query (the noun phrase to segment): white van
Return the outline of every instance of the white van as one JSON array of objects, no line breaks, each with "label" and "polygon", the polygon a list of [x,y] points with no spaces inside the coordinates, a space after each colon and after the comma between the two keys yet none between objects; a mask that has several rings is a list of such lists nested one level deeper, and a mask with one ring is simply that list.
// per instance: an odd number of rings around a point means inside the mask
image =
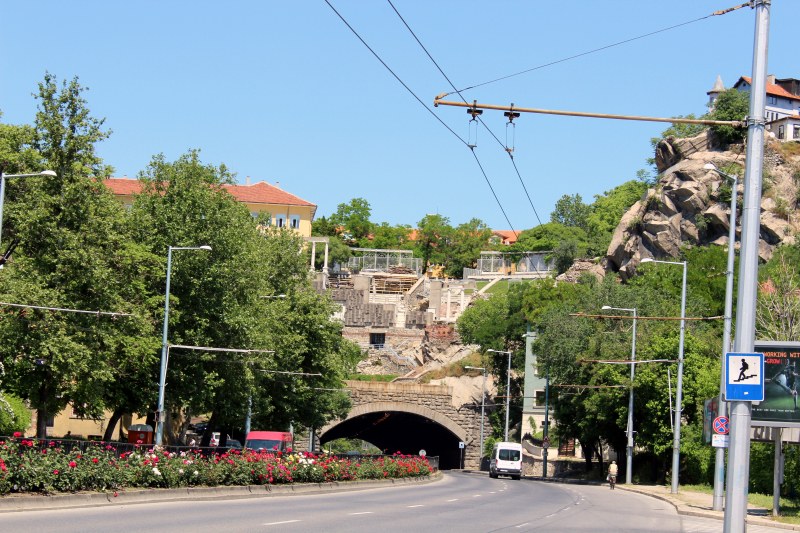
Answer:
[{"label": "white van", "polygon": [[497,442],[493,448],[489,466],[489,474],[491,478],[496,478],[500,475],[507,475],[516,480],[520,479],[522,466],[522,447],[520,443],[504,442]]}]

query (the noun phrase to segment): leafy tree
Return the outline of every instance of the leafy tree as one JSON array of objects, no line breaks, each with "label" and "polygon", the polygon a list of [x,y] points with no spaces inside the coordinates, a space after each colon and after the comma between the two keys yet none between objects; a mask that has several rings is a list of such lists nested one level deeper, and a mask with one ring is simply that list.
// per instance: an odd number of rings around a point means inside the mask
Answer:
[{"label": "leafy tree", "polygon": [[449,276],[458,278],[462,276],[464,268],[473,268],[477,265],[477,261],[480,256],[480,252],[485,249],[492,234],[491,229],[481,220],[473,218],[469,222],[459,225],[453,230],[450,245],[443,251],[446,255],[445,264],[445,273]]},{"label": "leafy tree", "polygon": [[788,247],[779,250],[765,267],[762,277],[766,279],[761,283],[757,299],[757,307],[756,322],[759,338],[774,340],[796,340],[800,335],[800,276],[796,267],[800,254],[797,249]]},{"label": "leafy tree", "polygon": [[582,200],[581,194],[573,195],[563,195],[556,203],[554,211],[551,214],[551,222],[558,223],[570,227],[575,227],[587,230],[587,219],[590,213],[590,208]]},{"label": "leafy tree", "polygon": [[588,237],[583,229],[576,227],[569,227],[555,222],[551,222],[528,230],[522,231],[519,235],[517,242],[510,246],[510,251],[514,252],[535,251],[552,251],[556,249],[561,242],[574,242],[576,246],[576,255],[581,256],[585,255],[589,247]]},{"label": "leafy tree", "polygon": [[647,189],[646,182],[630,180],[600,195],[595,195],[594,201],[589,207],[590,213],[586,216],[588,239],[591,244],[588,252],[592,255],[604,255],[611,241],[612,236],[622,217],[627,210],[642,198]]},{"label": "leafy tree", "polygon": [[23,432],[30,426],[31,420],[31,415],[29,410],[22,399],[14,395],[6,394],[0,396],[0,435],[11,435],[15,432]]},{"label": "leafy tree", "polygon": [[[157,155],[140,177],[144,192],[137,198],[130,215],[140,240],[165,259],[168,246],[211,245],[212,252],[183,252],[173,258],[169,334],[171,344],[257,350],[247,354],[176,351],[170,359],[167,401],[169,413],[212,413],[205,441],[216,427],[231,432],[243,426],[248,404],[252,402],[254,422],[276,429],[294,424],[317,424],[340,413],[349,403],[340,392],[314,389],[336,389],[352,366],[353,348],[340,337],[339,326],[329,321],[334,307],[328,299],[317,294],[310,285],[306,255],[297,253],[303,246],[302,239],[292,230],[258,227],[243,205],[235,201],[221,185],[233,179],[226,167],[202,164],[197,151],[191,151],[171,163]],[[261,295],[286,294],[284,299],[261,299]],[[277,372],[321,374],[315,378]],[[162,280],[155,289],[163,290]]]},{"label": "leafy tree", "polygon": [[[719,94],[708,117],[713,120],[743,120],[747,115],[749,111],[749,101],[750,93],[733,88],[731,88]],[[726,144],[736,143],[743,141],[746,134],[746,128],[741,127],[723,126],[712,126],[711,129],[722,142]]]},{"label": "leafy tree", "polygon": [[338,236],[337,226],[334,224],[327,218],[323,216],[317,219],[312,222],[312,235],[317,236]]},{"label": "leafy tree", "polygon": [[372,231],[373,225],[370,221],[371,212],[371,208],[367,200],[360,198],[354,198],[347,204],[343,203],[338,205],[337,210],[330,218],[330,223],[334,225],[338,228],[343,228],[342,236],[348,245],[366,247],[367,245],[367,238]]},{"label": "leafy tree", "polygon": [[412,231],[411,227],[407,225],[398,225],[392,226],[385,222],[375,226],[373,230],[374,234],[373,240],[370,247],[380,249],[408,249],[414,245],[410,240],[410,236]]},{"label": "leafy tree", "polygon": [[453,228],[450,226],[448,218],[437,214],[428,214],[419,221],[415,243],[415,255],[422,257],[423,268],[433,264],[443,264],[446,260],[446,249],[451,243]]},{"label": "leafy tree", "polygon": [[138,281],[149,272],[148,254],[133,242],[124,222],[124,209],[97,179],[110,170],[95,153],[95,144],[109,135],[101,130],[102,121],[92,117],[82,96],[84,90],[75,78],[59,88],[54,76],[47,74],[38,91],[39,106],[31,146],[24,145],[25,163],[39,159],[44,166],[58,171],[58,178],[28,178],[8,182],[3,242],[19,241],[19,247],[0,280],[0,292],[7,302],[84,310],[118,311],[129,316],[114,320],[102,316],[29,309],[9,313],[0,325],[0,337],[8,363],[6,386],[37,410],[37,435],[44,438],[47,419],[70,403],[80,415],[99,416],[110,401],[105,391],[123,377],[121,362],[128,359],[146,363],[149,347],[146,340],[153,331],[147,305],[148,294]]}]

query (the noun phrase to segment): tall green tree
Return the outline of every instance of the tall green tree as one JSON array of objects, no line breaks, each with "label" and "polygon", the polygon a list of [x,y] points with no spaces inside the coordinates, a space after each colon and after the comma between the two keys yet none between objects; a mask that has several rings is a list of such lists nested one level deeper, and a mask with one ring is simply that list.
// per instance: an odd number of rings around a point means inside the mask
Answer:
[{"label": "tall green tree", "polygon": [[588,205],[584,203],[580,194],[573,195],[563,195],[556,203],[554,210],[551,214],[551,222],[558,223],[570,227],[576,227],[587,230],[587,218],[590,213],[590,209]]},{"label": "tall green tree", "polygon": [[451,242],[453,229],[450,225],[449,218],[436,214],[428,214],[419,221],[415,243],[415,254],[422,258],[423,269],[429,265],[438,264],[444,264],[446,260],[446,250]]},{"label": "tall green tree", "polygon": [[339,204],[335,213],[330,216],[330,223],[334,224],[341,232],[342,237],[348,245],[366,247],[367,245],[367,238],[372,231],[373,225],[370,220],[371,212],[371,207],[368,201],[363,198],[354,198],[348,203]]},{"label": "tall green tree", "polygon": [[[42,166],[57,171],[57,178],[27,178],[8,182],[2,242],[20,242],[16,252],[0,278],[0,292],[7,303],[48,307],[125,313],[116,320],[103,316],[38,309],[23,308],[8,313],[0,325],[7,375],[5,385],[37,410],[37,436],[45,437],[47,419],[71,403],[79,415],[98,416],[110,404],[105,390],[120,378],[120,360],[128,358],[148,366],[147,343],[139,340],[154,331],[148,318],[147,293],[137,281],[148,266],[147,254],[133,242],[125,226],[123,208],[99,181],[109,171],[95,151],[95,145],[109,135],[101,129],[103,121],[92,117],[77,78],[59,85],[55,77],[47,73],[36,96],[40,102],[30,144],[18,145],[24,155],[19,164],[39,160]],[[28,171],[40,169],[19,168]]]},{"label": "tall green tree", "polygon": [[[130,214],[139,239],[166,260],[168,246],[211,246],[212,252],[182,251],[173,256],[170,295],[169,340],[171,344],[252,350],[249,354],[177,350],[170,357],[166,398],[170,415],[211,413],[210,430],[220,427],[230,432],[243,426],[249,402],[253,402],[254,419],[284,425],[287,419],[297,424],[318,422],[339,413],[347,402],[339,392],[315,389],[318,411],[305,410],[312,388],[308,379],[288,372],[316,374],[316,389],[339,389],[350,347],[335,339],[335,326],[329,324],[333,304],[313,291],[308,277],[306,256],[298,252],[305,246],[301,238],[292,230],[259,227],[242,205],[234,200],[221,185],[232,181],[233,176],[224,165],[217,166],[201,163],[198,151],[191,151],[172,163],[157,155],[139,178],[144,182],[143,193],[136,200]],[[262,296],[287,295],[279,300]],[[163,278],[155,289],[163,291]],[[175,438],[173,427],[167,437]]]}]

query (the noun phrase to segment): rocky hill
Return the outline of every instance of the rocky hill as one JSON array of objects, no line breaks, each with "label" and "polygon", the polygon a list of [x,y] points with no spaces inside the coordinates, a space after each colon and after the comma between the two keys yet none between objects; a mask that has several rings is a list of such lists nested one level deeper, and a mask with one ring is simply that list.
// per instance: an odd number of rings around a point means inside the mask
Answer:
[{"label": "rocky hill", "polygon": [[[723,197],[728,181],[714,171],[702,168],[709,162],[731,174],[740,175],[738,203],[741,209],[743,194],[744,145],[734,145],[722,148],[716,145],[711,133],[707,131],[691,139],[666,138],[656,147],[656,163],[660,176],[655,186],[625,213],[615,231],[605,259],[606,269],[620,272],[623,279],[632,276],[642,257],[665,258],[678,257],[681,246],[714,244],[725,245],[728,241],[730,196]],[[768,260],[780,244],[793,242],[800,226],[796,211],[800,196],[800,143],[780,143],[773,139],[767,139],[763,171],[759,255],[762,260]],[[741,230],[741,210],[737,219],[737,241]]]}]

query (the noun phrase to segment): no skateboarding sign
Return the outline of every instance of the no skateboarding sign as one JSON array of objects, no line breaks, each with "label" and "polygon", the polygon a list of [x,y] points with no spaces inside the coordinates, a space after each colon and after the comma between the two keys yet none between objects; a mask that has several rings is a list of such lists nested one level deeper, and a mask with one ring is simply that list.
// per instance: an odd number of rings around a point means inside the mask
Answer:
[{"label": "no skateboarding sign", "polygon": [[764,401],[764,355],[760,353],[726,353],[726,382],[725,401]]}]

